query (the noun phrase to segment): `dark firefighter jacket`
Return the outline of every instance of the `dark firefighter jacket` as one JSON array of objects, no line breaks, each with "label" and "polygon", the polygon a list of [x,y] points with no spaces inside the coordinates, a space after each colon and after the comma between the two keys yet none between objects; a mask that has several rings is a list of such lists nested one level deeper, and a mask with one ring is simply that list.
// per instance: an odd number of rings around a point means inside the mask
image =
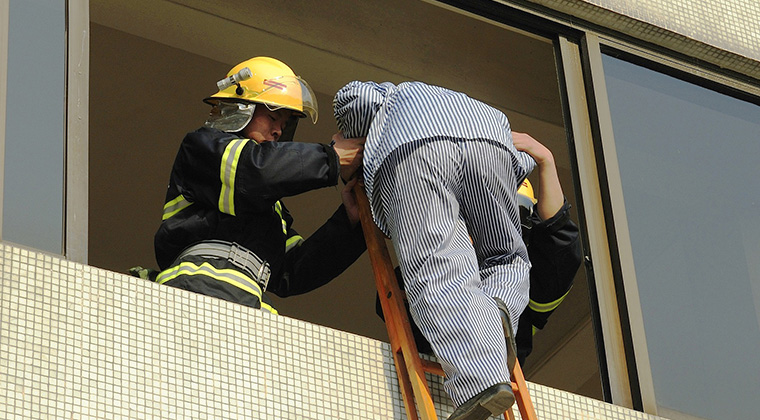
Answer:
[{"label": "dark firefighter jacket", "polygon": [[[532,337],[535,330],[543,328],[547,324],[547,319],[560,304],[569,291],[581,262],[582,254],[577,225],[571,220],[569,214],[570,206],[566,200],[563,206],[552,218],[544,221],[539,218],[535,209],[529,219],[523,222],[523,238],[527,246],[528,253],[532,266],[530,273],[530,301],[520,318],[516,340],[518,360],[524,366],[526,356],[532,351]],[[414,322],[410,322],[418,351],[428,354],[433,354],[430,344],[423,336]],[[397,266],[396,275],[401,289],[404,290],[400,270]],[[379,296],[376,301],[376,312],[383,317]]]},{"label": "dark firefighter jacket", "polygon": [[582,259],[582,252],[578,228],[569,215],[570,206],[566,199],[563,207],[551,218],[544,221],[539,218],[536,210],[523,227],[523,234],[532,266],[530,273],[530,302],[520,317],[516,339],[518,360],[524,365],[525,359],[532,350],[532,337],[536,329],[542,329],[546,324],[548,318],[560,304],[569,291]]},{"label": "dark firefighter jacket", "polygon": [[293,218],[279,199],[319,188],[337,185],[339,174],[337,156],[331,147],[322,144],[287,142],[267,142],[262,144],[214,129],[204,127],[186,135],[177,154],[172,170],[164,207],[163,219],[154,239],[156,258],[161,270],[169,268],[182,249],[199,242],[212,239],[238,243],[270,264],[271,274],[267,290],[281,296],[301,294],[322,286],[341,273],[362,254],[366,247],[360,226],[351,227],[343,205],[305,242],[292,227]]}]

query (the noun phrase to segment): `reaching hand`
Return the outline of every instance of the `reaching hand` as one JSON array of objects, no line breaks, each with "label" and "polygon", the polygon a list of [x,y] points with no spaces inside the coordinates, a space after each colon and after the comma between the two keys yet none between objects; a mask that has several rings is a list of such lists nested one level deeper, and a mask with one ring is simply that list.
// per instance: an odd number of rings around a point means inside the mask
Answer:
[{"label": "reaching hand", "polygon": [[538,201],[537,206],[539,216],[544,220],[547,220],[555,215],[562,207],[564,203],[564,195],[561,187],[553,154],[549,149],[531,136],[527,134],[512,131],[513,143],[516,149],[527,153],[533,157],[537,164],[537,168],[539,184],[538,193],[536,197]]},{"label": "reaching hand", "polygon": [[352,178],[362,163],[364,144],[367,137],[345,139],[340,131],[332,136],[332,146],[338,155],[339,159],[341,177],[345,183]]},{"label": "reaching hand", "polygon": [[539,166],[549,163],[553,164],[554,160],[552,152],[546,147],[528,134],[513,131],[512,134],[513,143],[516,149],[528,153],[534,159]]}]

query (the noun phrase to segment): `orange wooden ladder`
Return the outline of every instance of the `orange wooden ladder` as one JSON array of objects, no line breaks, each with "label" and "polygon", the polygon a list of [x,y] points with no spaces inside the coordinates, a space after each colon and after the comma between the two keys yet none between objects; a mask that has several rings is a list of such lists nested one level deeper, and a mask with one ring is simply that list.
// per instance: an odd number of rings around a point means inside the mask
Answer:
[{"label": "orange wooden ladder", "polygon": [[[424,372],[443,376],[444,372],[440,364],[420,358],[412,333],[403,299],[403,294],[399,287],[386,244],[384,236],[374,223],[366,194],[362,183],[357,183],[354,191],[360,213],[361,222],[386,324],[408,420],[438,420]],[[522,420],[537,420],[535,412],[519,362],[517,362],[511,372],[512,387]],[[515,420],[511,407],[504,414],[504,420]]]}]

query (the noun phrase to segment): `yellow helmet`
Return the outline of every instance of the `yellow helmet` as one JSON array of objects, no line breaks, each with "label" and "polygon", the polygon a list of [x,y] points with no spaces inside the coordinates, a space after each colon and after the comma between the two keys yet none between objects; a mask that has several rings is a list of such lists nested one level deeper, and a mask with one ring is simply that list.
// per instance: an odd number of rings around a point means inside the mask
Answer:
[{"label": "yellow helmet", "polygon": [[[272,111],[284,108],[294,111],[299,117],[309,117],[315,124],[318,117],[317,101],[314,93],[306,81],[295,75],[291,68],[284,63],[276,59],[268,57],[254,57],[235,66],[228,72],[227,77],[217,82],[218,92],[204,99],[206,103],[216,106],[222,103],[232,104],[239,103],[263,104]],[[245,109],[244,104],[240,109]]]},{"label": "yellow helmet", "polygon": [[535,198],[534,191],[532,185],[526,177],[518,189],[517,193],[526,197],[534,204],[538,201]]},{"label": "yellow helmet", "polygon": [[531,214],[533,210],[533,205],[538,202],[536,201],[533,188],[528,178],[524,179],[517,192],[518,194],[518,204],[521,209],[521,219],[524,219]]}]

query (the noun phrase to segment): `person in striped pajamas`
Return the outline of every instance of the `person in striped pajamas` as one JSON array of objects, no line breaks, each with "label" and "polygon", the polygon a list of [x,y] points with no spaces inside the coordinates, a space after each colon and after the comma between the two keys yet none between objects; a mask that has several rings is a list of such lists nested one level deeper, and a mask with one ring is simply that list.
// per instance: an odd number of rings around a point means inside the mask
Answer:
[{"label": "person in striped pajamas", "polygon": [[[514,401],[510,384],[508,356],[505,335],[510,329],[516,332],[519,316],[528,303],[530,261],[522,239],[517,196],[517,188],[536,164],[529,154],[514,149],[508,119],[502,112],[462,93],[420,82],[405,82],[400,84],[353,81],[341,88],[335,95],[333,106],[340,135],[346,138],[366,138],[362,174],[375,222],[383,233],[390,237],[399,260],[412,315],[446,372],[445,388],[457,407],[449,420],[484,419],[510,408]],[[510,325],[504,326],[501,319],[509,319]]]}]

